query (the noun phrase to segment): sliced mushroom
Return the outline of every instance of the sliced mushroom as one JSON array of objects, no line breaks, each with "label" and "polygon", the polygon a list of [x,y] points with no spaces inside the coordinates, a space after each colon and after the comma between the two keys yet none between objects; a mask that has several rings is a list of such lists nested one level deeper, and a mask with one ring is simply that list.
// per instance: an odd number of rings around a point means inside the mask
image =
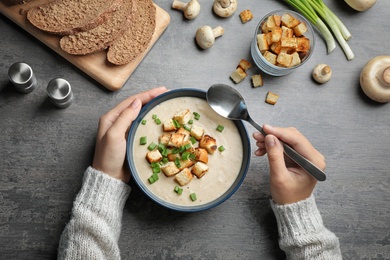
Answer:
[{"label": "sliced mushroom", "polygon": [[213,6],[213,10],[218,16],[223,17],[229,17],[234,14],[234,13],[236,10],[238,5],[237,0],[215,0]]},{"label": "sliced mushroom", "polygon": [[360,84],[362,89],[367,96],[373,100],[378,102],[385,103],[390,101],[390,56],[378,56],[367,62],[360,74]]},{"label": "sliced mushroom", "polygon": [[325,64],[318,64],[313,70],[312,75],[313,77],[317,82],[322,84],[328,82],[330,79],[332,75],[332,72],[331,67]]},{"label": "sliced mushroom", "polygon": [[197,17],[200,11],[200,5],[198,1],[199,0],[191,0],[190,2],[186,3],[176,0],[174,0],[172,4],[172,8],[183,11],[185,18],[189,19],[193,19]]},{"label": "sliced mushroom", "polygon": [[224,32],[224,29],[220,26],[217,27],[213,29],[209,26],[205,26],[198,28],[198,29],[196,33],[196,40],[197,44],[203,49],[206,49],[211,47],[214,43],[215,42],[215,38],[222,36]]}]

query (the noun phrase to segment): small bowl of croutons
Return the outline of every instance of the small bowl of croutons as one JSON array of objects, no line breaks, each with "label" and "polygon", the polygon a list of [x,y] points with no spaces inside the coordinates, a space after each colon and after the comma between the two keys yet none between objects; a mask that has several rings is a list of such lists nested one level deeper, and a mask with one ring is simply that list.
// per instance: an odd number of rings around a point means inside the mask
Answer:
[{"label": "small bowl of croutons", "polygon": [[215,112],[206,101],[206,91],[196,89],[175,89],[160,95],[144,106],[129,130],[127,146],[127,160],[133,179],[138,186],[148,197],[161,206],[178,211],[187,212],[194,212],[209,209],[222,203],[235,193],[245,178],[250,163],[250,141],[244,125],[240,120],[235,121],[224,118]]},{"label": "small bowl of croutons", "polygon": [[311,56],[314,50],[315,40],[312,26],[308,20],[298,13],[290,10],[279,10],[266,14],[261,20],[256,28],[255,34],[251,46],[251,53],[255,64],[264,72],[273,76],[283,76],[292,72],[304,64]]}]

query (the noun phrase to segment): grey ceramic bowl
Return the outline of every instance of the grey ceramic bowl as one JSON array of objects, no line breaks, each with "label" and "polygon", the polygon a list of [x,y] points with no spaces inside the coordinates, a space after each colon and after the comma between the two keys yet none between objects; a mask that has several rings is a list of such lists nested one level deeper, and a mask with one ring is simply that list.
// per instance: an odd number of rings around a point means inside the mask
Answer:
[{"label": "grey ceramic bowl", "polygon": [[[303,65],[308,61],[312,54],[314,50],[315,45],[315,41],[313,29],[309,21],[298,13],[290,10],[279,10],[268,13],[264,16],[257,25],[254,36],[251,46],[251,55],[255,63],[259,69],[268,74],[274,76],[283,76],[291,73]],[[274,15],[282,15],[287,13],[293,16],[293,17],[306,24],[308,31],[303,35],[310,40],[310,50],[302,60],[302,61],[299,65],[288,68],[284,67],[277,66],[273,64],[266,60],[260,51],[257,45],[257,34],[261,33],[262,29],[261,29],[263,24],[269,16]]]},{"label": "grey ceramic bowl", "polygon": [[177,205],[166,201],[155,195],[141,179],[135,166],[134,159],[132,156],[133,145],[140,140],[134,140],[136,132],[146,114],[154,107],[167,100],[179,97],[195,97],[206,100],[206,92],[202,90],[185,88],[186,89],[178,89],[167,92],[157,97],[142,108],[139,115],[130,128],[127,141],[127,161],[134,180],[138,186],[150,199],[164,207],[174,210],[184,212],[195,212],[209,209],[221,204],[235,193],[242,183],[246,175],[250,161],[250,141],[244,124],[240,121],[234,121],[234,123],[237,128],[242,140],[243,148],[243,159],[239,174],[234,182],[228,190],[219,197],[211,202],[200,205],[190,206]]}]

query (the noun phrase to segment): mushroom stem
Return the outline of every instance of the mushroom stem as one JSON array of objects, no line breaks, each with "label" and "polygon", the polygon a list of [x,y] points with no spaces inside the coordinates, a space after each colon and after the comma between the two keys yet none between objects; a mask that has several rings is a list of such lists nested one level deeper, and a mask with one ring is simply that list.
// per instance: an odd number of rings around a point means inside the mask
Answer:
[{"label": "mushroom stem", "polygon": [[323,75],[324,76],[329,74],[330,72],[331,74],[331,70],[330,66],[327,65],[323,67],[321,71],[321,75]]},{"label": "mushroom stem", "polygon": [[217,27],[213,29],[213,33],[215,38],[222,36],[224,34],[224,30],[221,26],[217,26]]},{"label": "mushroom stem", "polygon": [[386,68],[385,68],[382,75],[382,78],[385,83],[390,84],[390,66]]},{"label": "mushroom stem", "polygon": [[184,10],[187,6],[189,4],[176,0],[174,0],[172,4],[172,8],[179,10]]},{"label": "mushroom stem", "polygon": [[227,8],[229,5],[230,7],[231,1],[229,0],[221,0],[220,2],[222,7],[225,8]]}]

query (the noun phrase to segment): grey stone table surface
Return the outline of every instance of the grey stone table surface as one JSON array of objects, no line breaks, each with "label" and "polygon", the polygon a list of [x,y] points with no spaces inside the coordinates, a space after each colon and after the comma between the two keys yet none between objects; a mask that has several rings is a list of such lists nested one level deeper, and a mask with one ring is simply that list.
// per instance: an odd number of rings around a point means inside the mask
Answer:
[{"label": "grey stone table surface", "polygon": [[[327,54],[324,42],[319,33],[315,33],[316,47],[311,59],[294,73],[283,77],[264,76],[264,87],[251,88],[250,77],[235,85],[228,77],[242,58],[252,62],[250,46],[258,20],[270,11],[289,8],[281,1],[239,1],[238,12],[228,19],[216,18],[211,9],[212,1],[200,0],[202,8],[200,15],[194,20],[184,20],[181,12],[171,9],[171,1],[156,0],[156,4],[169,13],[171,19],[169,26],[120,91],[110,92],[5,17],[0,16],[0,259],[55,259],[60,235],[70,216],[73,201],[80,188],[84,170],[91,164],[98,121],[99,117],[126,97],[147,89],[162,85],[172,89],[188,87],[206,90],[214,83],[227,83],[239,90],[246,99],[253,119],[261,124],[266,123],[279,126],[296,126],[326,156],[328,180],[318,184],[314,191],[325,225],[339,237],[344,259],[390,259],[390,105],[374,103],[360,90],[359,73],[368,60],[379,55],[389,55],[390,44],[389,22],[390,1],[379,0],[373,8],[365,12],[356,12],[342,1],[323,0],[349,27],[353,37],[349,42],[356,58],[348,62],[339,45],[331,54]],[[226,202],[209,210],[196,213],[186,214],[165,209],[152,202],[135,185],[124,209],[122,229],[119,245],[123,259],[284,259],[284,253],[279,249],[276,221],[269,204],[269,180],[267,159],[252,156],[248,173],[239,190]],[[15,91],[7,78],[9,65],[22,60],[31,65],[38,80],[38,88],[30,94],[21,94]],[[71,106],[61,110],[52,106],[46,95],[46,84],[54,77],[63,77],[71,83],[75,99]],[[196,47],[194,37],[196,29],[202,25],[223,26],[225,33],[211,49],[203,51]],[[333,74],[331,81],[323,85],[316,84],[311,77],[311,70],[318,62],[332,66]],[[275,107],[264,102],[266,91],[273,91],[281,96]],[[246,24],[241,23],[238,13],[248,8],[254,13],[254,19]],[[251,68],[250,76],[261,71]],[[255,130],[246,124],[249,135]],[[252,155],[256,144],[252,141]]]}]

